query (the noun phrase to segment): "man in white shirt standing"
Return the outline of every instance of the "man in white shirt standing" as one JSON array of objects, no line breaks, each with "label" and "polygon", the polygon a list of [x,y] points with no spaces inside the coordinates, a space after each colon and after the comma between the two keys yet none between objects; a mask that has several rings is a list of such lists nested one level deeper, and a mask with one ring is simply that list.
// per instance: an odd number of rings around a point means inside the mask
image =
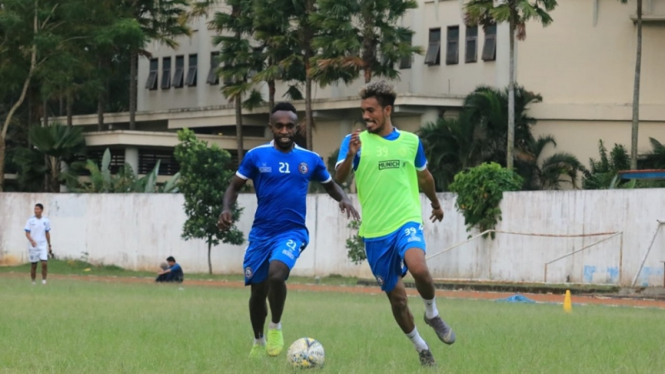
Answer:
[{"label": "man in white shirt standing", "polygon": [[34,208],[35,215],[28,219],[24,230],[26,237],[29,241],[28,252],[29,250],[29,259],[31,263],[31,277],[33,285],[35,284],[37,264],[40,260],[42,264],[42,284],[46,284],[48,254],[51,253],[50,234],[51,227],[49,219],[42,216],[43,210],[43,205],[38,203]]}]

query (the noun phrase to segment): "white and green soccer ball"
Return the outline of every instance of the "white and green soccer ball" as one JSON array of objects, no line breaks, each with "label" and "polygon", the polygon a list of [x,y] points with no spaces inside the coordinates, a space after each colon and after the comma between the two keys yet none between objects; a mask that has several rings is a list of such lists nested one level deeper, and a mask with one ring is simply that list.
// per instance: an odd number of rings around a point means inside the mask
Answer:
[{"label": "white and green soccer ball", "polygon": [[287,360],[290,365],[295,368],[318,368],[323,367],[325,360],[325,354],[324,349],[320,342],[311,338],[305,337],[297,340],[290,346],[287,352]]}]

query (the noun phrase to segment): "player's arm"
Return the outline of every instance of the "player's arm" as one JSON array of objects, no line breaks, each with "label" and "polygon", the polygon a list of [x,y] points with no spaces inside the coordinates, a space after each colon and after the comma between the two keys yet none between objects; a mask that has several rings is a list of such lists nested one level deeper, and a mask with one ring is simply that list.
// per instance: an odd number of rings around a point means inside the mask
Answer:
[{"label": "player's arm", "polygon": [[339,202],[340,210],[347,213],[347,218],[352,218],[358,221],[360,218],[359,214],[353,206],[349,198],[337,183],[331,179],[327,182],[322,184],[328,194],[334,199]]},{"label": "player's arm", "polygon": [[34,248],[36,245],[36,243],[32,238],[30,234],[30,231],[25,231],[25,235],[26,237],[29,241]]},{"label": "player's arm", "polygon": [[335,172],[335,181],[342,184],[350,174],[353,168],[354,159],[360,149],[361,145],[359,136],[360,130],[355,130],[349,137],[344,140],[340,148],[340,152]]},{"label": "player's arm", "polygon": [[47,240],[49,252],[51,252],[51,244],[50,231],[46,231],[45,236]]},{"label": "player's arm", "polygon": [[427,161],[422,143],[419,141],[418,149],[414,163],[417,170],[418,182],[420,190],[425,193],[431,203],[432,211],[430,218],[432,222],[443,220],[444,213],[438,198],[436,194],[435,183],[433,176],[427,168]]},{"label": "player's arm", "polygon": [[222,230],[226,230],[230,228],[233,224],[232,213],[232,208],[237,201],[238,195],[241,190],[246,183],[247,179],[242,178],[237,175],[235,175],[232,179],[230,184],[225,193],[223,200],[223,209],[218,221],[218,227]]}]

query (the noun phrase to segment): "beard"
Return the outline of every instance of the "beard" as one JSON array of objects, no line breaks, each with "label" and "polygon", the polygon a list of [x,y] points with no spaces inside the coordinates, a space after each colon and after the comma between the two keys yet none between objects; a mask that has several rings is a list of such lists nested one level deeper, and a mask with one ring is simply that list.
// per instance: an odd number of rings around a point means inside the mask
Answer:
[{"label": "beard", "polygon": [[287,150],[288,149],[292,148],[294,143],[293,136],[274,135],[274,141],[277,146],[281,149]]},{"label": "beard", "polygon": [[365,124],[368,132],[371,133],[375,134],[381,132],[385,126],[385,122],[381,123],[373,121],[366,121]]}]

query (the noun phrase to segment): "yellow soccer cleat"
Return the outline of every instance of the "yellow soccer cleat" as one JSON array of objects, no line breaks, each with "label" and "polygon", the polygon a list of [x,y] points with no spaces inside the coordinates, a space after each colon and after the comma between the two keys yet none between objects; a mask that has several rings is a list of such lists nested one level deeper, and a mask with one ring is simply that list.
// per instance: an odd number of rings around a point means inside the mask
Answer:
[{"label": "yellow soccer cleat", "polygon": [[253,359],[257,359],[265,356],[266,352],[266,346],[264,345],[258,344],[254,344],[250,352],[249,357]]},{"label": "yellow soccer cleat", "polygon": [[284,345],[284,341],[282,331],[281,329],[269,329],[267,338],[267,351],[268,355],[274,357],[279,355],[283,349]]}]

